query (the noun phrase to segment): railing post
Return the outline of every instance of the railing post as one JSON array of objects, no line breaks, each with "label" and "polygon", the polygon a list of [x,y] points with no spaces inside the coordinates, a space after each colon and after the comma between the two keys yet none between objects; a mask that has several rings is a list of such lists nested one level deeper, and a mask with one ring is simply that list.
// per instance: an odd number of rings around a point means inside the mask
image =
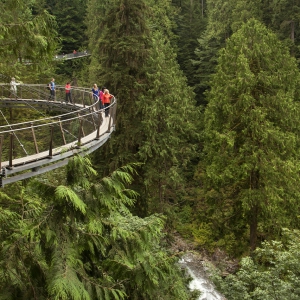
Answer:
[{"label": "railing post", "polygon": [[[109,110],[110,114],[109,115],[109,122],[107,132],[110,132],[110,127],[112,126],[111,121],[112,123],[112,118],[115,114],[115,108],[116,104],[114,103],[112,107],[110,105]],[[114,118],[113,121],[114,123]]]},{"label": "railing post", "polygon": [[2,179],[5,175],[5,169],[2,169],[2,164],[1,166],[2,158],[2,151],[3,139],[3,135],[1,135],[0,138],[0,185],[1,189],[3,187],[3,183]]},{"label": "railing post", "polygon": [[50,125],[50,136],[49,151],[49,158],[52,158],[53,154],[52,152],[53,148],[53,125]]},{"label": "railing post", "polygon": [[83,90],[82,95],[82,103],[83,107],[85,107],[85,103],[84,99],[85,93]]},{"label": "railing post", "polygon": [[0,135],[0,172],[1,170],[2,165],[1,167],[2,158],[2,151],[3,139],[3,135]]},{"label": "railing post", "polygon": [[113,123],[112,125],[115,125],[116,123],[116,117],[117,103],[115,99],[115,104],[114,104],[112,113]]},{"label": "railing post", "polygon": [[13,141],[14,133],[12,132],[10,132],[10,142],[9,157],[9,169],[12,169],[13,153]]},{"label": "railing post", "polygon": [[37,143],[34,129],[33,124],[34,123],[31,123],[31,127],[34,143],[35,147],[35,151],[37,155],[39,152]]},{"label": "railing post", "polygon": [[63,129],[62,125],[61,118],[59,118],[59,122],[62,135],[63,140],[65,145],[66,145],[66,141]]},{"label": "railing post", "polygon": [[82,120],[83,119],[79,118],[79,124],[78,135],[77,148],[80,148],[81,146],[81,140],[82,126]]},{"label": "railing post", "polygon": [[95,131],[97,129],[94,117],[94,115],[91,107],[89,110],[91,114],[92,118],[92,120],[94,127]]},{"label": "railing post", "polygon": [[97,130],[96,139],[99,139],[100,135],[100,128],[102,124],[103,120],[101,111],[99,111],[97,112],[98,116],[98,125]]}]

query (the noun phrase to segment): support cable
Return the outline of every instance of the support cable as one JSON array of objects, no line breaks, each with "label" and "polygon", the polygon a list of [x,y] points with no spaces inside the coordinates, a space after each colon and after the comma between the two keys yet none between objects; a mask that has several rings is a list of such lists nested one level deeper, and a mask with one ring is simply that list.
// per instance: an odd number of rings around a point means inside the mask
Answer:
[{"label": "support cable", "polygon": [[9,123],[5,116],[4,115],[1,109],[0,112],[2,115],[4,119],[7,123],[12,131],[12,132],[18,141],[20,145],[24,152],[25,152],[26,156],[28,156],[28,154],[24,146],[19,139],[15,133],[12,129],[12,128]]}]

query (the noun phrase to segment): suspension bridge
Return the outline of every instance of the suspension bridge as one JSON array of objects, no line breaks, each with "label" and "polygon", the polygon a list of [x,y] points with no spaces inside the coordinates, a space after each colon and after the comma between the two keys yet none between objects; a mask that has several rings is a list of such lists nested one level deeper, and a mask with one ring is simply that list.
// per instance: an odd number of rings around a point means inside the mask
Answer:
[{"label": "suspension bridge", "polygon": [[[94,100],[91,94],[91,89],[77,87],[73,87],[71,91],[72,97],[72,103],[65,103],[65,86],[56,85],[56,92],[54,101],[49,101],[49,92],[46,88],[46,84],[23,84],[17,85],[17,94],[11,95],[10,84],[0,82],[0,188],[7,184],[45,173],[66,165],[69,159],[75,155],[86,155],[101,147],[110,137],[115,127],[117,102],[114,96],[108,109],[110,114],[105,118],[104,109],[100,107],[99,99]],[[35,115],[32,120],[18,123],[17,120],[21,115],[23,120],[26,114]]]}]

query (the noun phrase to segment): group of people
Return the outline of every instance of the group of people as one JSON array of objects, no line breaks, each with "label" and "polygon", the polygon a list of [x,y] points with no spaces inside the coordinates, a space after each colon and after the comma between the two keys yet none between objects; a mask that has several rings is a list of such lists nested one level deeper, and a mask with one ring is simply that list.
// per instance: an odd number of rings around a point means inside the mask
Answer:
[{"label": "group of people", "polygon": [[[92,93],[94,101],[97,102],[99,98],[99,101],[100,109],[105,109],[105,117],[108,117],[109,113],[109,109],[108,107],[110,104],[111,100],[114,96],[109,93],[109,90],[104,87],[103,86],[100,90],[97,85],[98,84],[94,84],[92,89]],[[56,86],[54,77],[47,86],[50,93],[48,100],[56,101],[55,100]],[[70,82],[67,82],[65,86],[65,102],[68,103],[73,103],[71,91],[71,86]],[[16,82],[14,77],[12,77],[10,84],[11,88],[10,89],[11,92],[10,97],[17,97],[17,87],[20,83]]]},{"label": "group of people", "polygon": [[[109,93],[109,90],[104,87],[103,86],[100,90],[97,85],[98,84],[94,84],[92,90],[92,95],[95,102],[99,101],[100,109],[104,108],[105,112],[105,117],[108,117],[109,113],[109,109],[108,107],[110,104],[111,100],[114,96]],[[50,92],[49,100],[55,100],[55,93],[56,89],[55,80],[53,77],[50,83],[49,82],[48,88]],[[66,101],[64,102],[69,103],[73,103],[71,91],[72,86],[71,88],[70,82],[67,82],[65,86]]]},{"label": "group of people", "polygon": [[109,108],[108,107],[110,104],[110,102],[113,97],[114,96],[109,93],[109,90],[104,87],[103,86],[100,90],[97,85],[98,84],[94,84],[92,90],[92,94],[95,102],[99,100],[100,105],[100,109],[104,108],[105,110],[105,117],[108,117],[109,112]]}]

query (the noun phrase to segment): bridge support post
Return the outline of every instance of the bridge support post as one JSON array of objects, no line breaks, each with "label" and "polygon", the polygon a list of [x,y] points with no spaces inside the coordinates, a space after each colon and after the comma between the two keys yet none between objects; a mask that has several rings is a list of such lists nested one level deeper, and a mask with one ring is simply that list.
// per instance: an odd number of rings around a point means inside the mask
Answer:
[{"label": "bridge support post", "polygon": [[0,188],[3,188],[4,187],[2,178],[5,177],[5,170],[3,167],[0,172]]},{"label": "bridge support post", "polygon": [[78,131],[78,135],[77,148],[80,148],[81,146],[81,136],[83,131],[82,130],[82,120],[80,117],[79,122],[80,122]]},{"label": "bridge support post", "polygon": [[109,120],[109,124],[108,127],[107,132],[110,132],[111,128],[110,130],[112,123],[111,125],[112,119],[113,117],[113,122],[115,122],[115,118],[116,104],[109,108],[110,110]]},{"label": "bridge support post", "polygon": [[102,124],[103,120],[102,118],[102,114],[100,110],[98,112],[97,110],[98,118],[98,123],[97,130],[96,139],[98,140],[100,137],[100,128]]},{"label": "bridge support post", "polygon": [[64,140],[64,145],[66,145],[66,141],[63,129],[62,125],[61,118],[59,118],[59,122],[60,128],[62,134],[63,142]]},{"label": "bridge support post", "polygon": [[91,107],[89,110],[91,114],[93,124],[95,131],[97,129],[94,117],[93,110]]},{"label": "bridge support post", "polygon": [[0,170],[1,168],[2,155],[2,151],[3,139],[3,135],[1,135],[0,138]]},{"label": "bridge support post", "polygon": [[4,138],[2,134],[0,137],[0,188],[4,187],[2,178],[5,177],[5,168],[2,168],[1,164],[2,158],[2,152],[3,140]]},{"label": "bridge support post", "polygon": [[115,102],[115,106],[114,104],[112,115],[113,119],[113,125],[117,124],[116,123],[116,116],[117,106],[117,102]]},{"label": "bridge support post", "polygon": [[50,136],[49,151],[49,158],[52,158],[53,154],[52,151],[53,153],[52,149],[53,151],[53,125],[50,125]]},{"label": "bridge support post", "polygon": [[13,132],[10,132],[10,142],[9,157],[9,167],[7,168],[12,169],[13,153],[13,139],[14,135]]},{"label": "bridge support post", "polygon": [[35,151],[37,155],[39,152],[37,143],[34,129],[33,124],[34,123],[31,123],[31,127],[34,143],[35,147]]}]

